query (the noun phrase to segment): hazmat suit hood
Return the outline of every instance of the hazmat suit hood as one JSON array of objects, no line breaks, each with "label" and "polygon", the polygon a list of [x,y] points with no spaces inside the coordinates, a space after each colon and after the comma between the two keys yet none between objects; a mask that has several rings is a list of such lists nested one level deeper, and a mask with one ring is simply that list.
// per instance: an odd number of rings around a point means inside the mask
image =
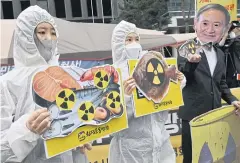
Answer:
[{"label": "hazmat suit hood", "polygon": [[[135,59],[133,58],[129,58],[128,54],[127,53],[126,44],[125,46],[126,37],[131,33],[135,33],[138,35],[137,29],[135,25],[131,23],[127,22],[123,20],[114,28],[112,36],[112,57],[114,66],[121,69],[122,73],[122,77],[124,81],[125,80],[129,77],[128,60],[129,59]],[[140,44],[139,45],[140,47]]]},{"label": "hazmat suit hood", "polygon": [[115,28],[113,31],[112,38],[112,56],[113,62],[115,66],[121,68],[122,66],[120,65],[125,64],[127,64],[127,59],[133,59],[127,57],[127,53],[126,49],[125,40],[128,34],[133,33],[139,34],[137,33],[137,29],[135,25],[131,23],[125,21],[121,21]]},{"label": "hazmat suit hood", "polygon": [[52,55],[51,59],[47,62],[42,56],[39,51],[34,40],[35,30],[38,25],[39,24],[44,22],[48,23],[52,25],[56,32],[56,36],[59,37],[56,25],[52,16],[45,10],[37,6],[32,6],[23,11],[18,17],[16,22],[16,26],[14,34],[14,42],[13,55],[15,66],[16,68],[23,67],[34,67],[46,65],[50,64],[51,65],[57,65],[59,56],[57,51],[57,47],[53,50],[54,52]]}]

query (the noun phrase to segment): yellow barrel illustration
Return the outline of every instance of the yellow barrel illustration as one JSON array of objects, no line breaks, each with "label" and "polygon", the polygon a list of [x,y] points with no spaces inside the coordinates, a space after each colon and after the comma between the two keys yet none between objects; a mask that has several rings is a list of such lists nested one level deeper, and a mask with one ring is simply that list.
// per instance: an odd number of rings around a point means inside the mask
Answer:
[{"label": "yellow barrel illustration", "polygon": [[240,163],[240,117],[235,115],[235,108],[232,106],[228,106],[213,110],[209,112],[199,116],[195,118],[190,122],[192,138],[193,159],[192,163]]}]

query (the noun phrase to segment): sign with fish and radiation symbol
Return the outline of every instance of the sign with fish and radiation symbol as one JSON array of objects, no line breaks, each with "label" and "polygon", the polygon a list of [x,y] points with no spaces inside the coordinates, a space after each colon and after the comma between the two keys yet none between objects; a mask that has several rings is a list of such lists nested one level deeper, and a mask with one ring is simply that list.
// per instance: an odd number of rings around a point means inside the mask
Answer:
[{"label": "sign with fish and radiation symbol", "polygon": [[175,108],[183,105],[182,92],[180,87],[180,83],[177,79],[177,62],[175,58],[169,58],[165,60],[161,53],[152,51],[151,51],[143,55],[143,57],[138,60],[130,60],[128,61],[130,73],[135,80],[137,88],[133,91],[133,95],[135,110],[135,116],[138,117],[154,113]]},{"label": "sign with fish and radiation symbol", "polygon": [[119,69],[115,69],[112,65],[103,65],[105,66],[95,67],[88,69],[84,69],[76,67],[65,67],[53,66],[42,69],[35,74],[32,85],[34,102],[41,107],[49,108],[48,109],[50,113],[51,121],[50,128],[42,134],[45,144],[46,156],[49,158],[79,146],[86,143],[127,128],[127,119],[121,83],[121,73]]}]

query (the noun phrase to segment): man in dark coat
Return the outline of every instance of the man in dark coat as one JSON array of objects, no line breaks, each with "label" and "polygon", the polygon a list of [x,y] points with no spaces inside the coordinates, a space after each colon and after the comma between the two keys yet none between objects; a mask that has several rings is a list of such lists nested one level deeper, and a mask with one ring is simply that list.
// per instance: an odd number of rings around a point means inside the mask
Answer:
[{"label": "man in dark coat", "polygon": [[192,163],[192,150],[191,135],[189,123],[193,118],[209,111],[213,109],[221,107],[221,97],[229,104],[233,104],[238,111],[240,107],[240,102],[232,95],[226,83],[226,76],[225,72],[226,70],[224,57],[224,53],[219,49],[212,45],[219,42],[224,33],[230,20],[229,12],[222,6],[218,4],[208,4],[199,10],[196,17],[194,21],[194,27],[197,34],[197,38],[193,41],[200,47],[196,49],[195,54],[188,55],[185,59],[182,53],[186,53],[188,51],[188,47],[184,45],[180,47],[179,51],[178,64],[179,70],[183,72],[186,77],[187,81],[186,85],[183,91],[184,106],[180,107],[179,112],[179,116],[182,120],[182,139],[183,163]]},{"label": "man in dark coat", "polygon": [[226,75],[226,80],[229,88],[235,88],[240,87],[240,22],[238,21],[233,21],[229,31],[226,32],[223,38],[219,44],[220,48],[224,51],[226,58],[226,67],[227,68]]}]

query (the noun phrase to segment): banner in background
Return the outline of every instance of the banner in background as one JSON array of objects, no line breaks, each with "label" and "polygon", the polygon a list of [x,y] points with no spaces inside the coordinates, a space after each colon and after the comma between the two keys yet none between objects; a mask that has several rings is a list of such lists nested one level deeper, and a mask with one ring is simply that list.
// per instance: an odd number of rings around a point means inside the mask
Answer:
[{"label": "banner in background", "polygon": [[223,6],[229,11],[231,18],[232,22],[233,20],[237,20],[237,0],[198,0],[196,1],[197,5],[196,3],[197,7],[197,11],[202,7],[208,4],[213,3],[219,4]]}]

